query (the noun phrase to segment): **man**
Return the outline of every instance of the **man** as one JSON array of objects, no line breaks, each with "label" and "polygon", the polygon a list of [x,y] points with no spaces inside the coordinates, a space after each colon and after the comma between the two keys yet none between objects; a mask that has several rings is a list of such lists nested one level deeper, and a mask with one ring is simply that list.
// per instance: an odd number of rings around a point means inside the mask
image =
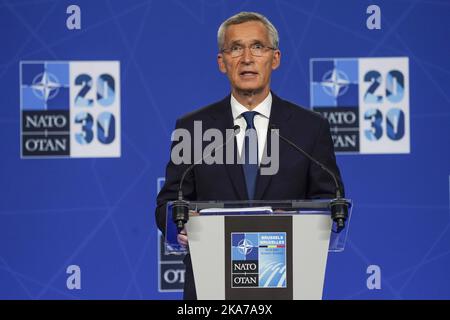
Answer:
[{"label": "man", "polygon": [[[223,22],[218,31],[219,52],[217,59],[220,71],[228,76],[231,87],[231,94],[221,101],[188,114],[177,121],[176,128],[194,132],[194,121],[200,121],[204,130],[215,128],[224,133],[237,124],[241,129],[235,138],[235,149],[238,157],[249,152],[249,139],[245,140],[247,130],[256,130],[257,156],[259,164],[263,160],[265,146],[269,141],[267,132],[275,124],[281,135],[285,136],[336,173],[340,182],[340,174],[336,163],[332,141],[327,120],[315,113],[283,100],[270,91],[271,72],[279,67],[281,54],[279,48],[278,32],[268,19],[257,13],[242,12]],[[247,162],[228,164],[198,164],[186,176],[183,186],[184,198],[188,200],[266,200],[334,198],[336,189],[332,179],[328,174],[289,145],[280,140],[278,157],[279,165],[278,172],[273,175],[262,175],[260,168]],[[158,196],[156,214],[158,227],[163,231],[165,227],[166,203],[177,198],[177,192],[180,179],[189,164],[176,165],[171,159],[166,168],[166,182]],[[186,266],[184,299],[196,299],[195,286],[190,258],[188,254],[184,260]],[[183,230],[178,236],[178,243],[188,246],[188,237]]]}]

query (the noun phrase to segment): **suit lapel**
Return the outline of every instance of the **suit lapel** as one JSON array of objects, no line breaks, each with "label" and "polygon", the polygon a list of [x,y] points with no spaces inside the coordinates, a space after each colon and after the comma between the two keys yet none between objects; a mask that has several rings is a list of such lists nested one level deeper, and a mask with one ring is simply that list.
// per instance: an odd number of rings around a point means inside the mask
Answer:
[{"label": "suit lapel", "polygon": [[[279,128],[280,133],[286,131],[282,129],[288,126],[288,121],[290,117],[290,110],[286,106],[284,102],[272,92],[272,103],[268,129],[265,148],[271,151],[270,144],[270,131],[271,125],[275,125],[276,128]],[[272,178],[272,175],[258,175],[256,188],[255,195],[255,200],[262,200],[265,192]],[[280,140],[279,145],[279,157],[278,161],[281,162],[281,157],[285,146]],[[273,157],[271,153],[266,152],[263,154],[269,154]]]},{"label": "suit lapel", "polygon": [[[228,142],[224,149],[229,148],[229,144],[232,143],[234,144],[234,160],[233,164],[225,164],[225,168],[229,176],[238,199],[241,200],[247,200],[248,198],[247,191],[244,174],[243,173],[242,165],[237,163],[237,145],[236,138],[235,138]],[[220,102],[216,109],[214,113],[210,114],[216,123],[216,127],[222,132],[225,138],[226,129],[232,129],[234,125],[230,102],[230,95],[229,95]]]}]

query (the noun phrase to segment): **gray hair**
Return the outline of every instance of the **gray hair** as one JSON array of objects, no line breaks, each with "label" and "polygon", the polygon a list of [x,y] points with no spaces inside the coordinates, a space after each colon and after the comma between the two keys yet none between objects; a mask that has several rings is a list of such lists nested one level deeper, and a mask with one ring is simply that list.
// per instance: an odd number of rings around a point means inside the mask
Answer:
[{"label": "gray hair", "polygon": [[239,24],[251,21],[258,21],[262,23],[266,28],[268,32],[271,42],[271,46],[277,50],[279,46],[279,38],[277,29],[274,26],[266,17],[258,13],[254,12],[241,12],[229,18],[220,25],[217,36],[219,50],[223,49],[225,33],[226,29],[231,25]]}]

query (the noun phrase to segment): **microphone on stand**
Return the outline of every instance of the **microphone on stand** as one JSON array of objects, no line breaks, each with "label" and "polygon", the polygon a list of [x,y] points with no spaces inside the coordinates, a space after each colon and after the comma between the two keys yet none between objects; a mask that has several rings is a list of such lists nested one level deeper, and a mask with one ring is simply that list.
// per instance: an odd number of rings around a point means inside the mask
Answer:
[{"label": "microphone on stand", "polygon": [[[173,202],[172,209],[172,219],[176,226],[179,234],[183,230],[184,226],[189,220],[189,202],[183,199],[183,194],[182,187],[186,176],[188,172],[192,170],[196,165],[201,163],[204,159],[202,158],[192,164],[184,171],[179,184],[178,191],[178,199]],[[216,151],[221,149],[232,139],[240,132],[240,125],[234,125],[232,129],[233,129],[233,135],[227,139],[224,143],[217,148],[212,150],[208,157],[210,157],[213,151]]]},{"label": "microphone on stand", "polygon": [[343,193],[342,187],[339,183],[337,179],[336,174],[326,166],[313,157],[293,142],[280,134],[279,130],[275,124],[271,124],[270,128],[275,131],[279,138],[313,162],[326,172],[331,176],[334,182],[336,188],[335,195],[335,199],[331,200],[330,204],[331,216],[332,220],[336,223],[337,231],[338,233],[345,228],[345,223],[348,217],[348,212],[349,202],[342,197]]}]

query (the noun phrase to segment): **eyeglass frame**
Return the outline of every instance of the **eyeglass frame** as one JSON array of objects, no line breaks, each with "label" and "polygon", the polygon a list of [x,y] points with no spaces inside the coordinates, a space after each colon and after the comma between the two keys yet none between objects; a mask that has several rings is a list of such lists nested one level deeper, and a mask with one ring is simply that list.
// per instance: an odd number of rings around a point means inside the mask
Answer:
[{"label": "eyeglass frame", "polygon": [[[233,45],[229,48],[225,48],[219,51],[222,53],[226,53],[230,54],[232,58],[236,58],[241,56],[243,55],[246,48],[249,48],[250,50],[251,55],[257,57],[262,57],[267,50],[272,50],[274,51],[279,49],[272,47],[264,45],[260,43],[255,43],[249,46],[246,46],[238,44],[235,44]],[[241,48],[243,50],[242,51],[239,55],[233,56],[231,49],[232,50],[233,47],[237,46]],[[255,55],[252,50],[252,46],[253,48],[255,46],[261,46],[261,50],[263,50],[261,55]]]}]

